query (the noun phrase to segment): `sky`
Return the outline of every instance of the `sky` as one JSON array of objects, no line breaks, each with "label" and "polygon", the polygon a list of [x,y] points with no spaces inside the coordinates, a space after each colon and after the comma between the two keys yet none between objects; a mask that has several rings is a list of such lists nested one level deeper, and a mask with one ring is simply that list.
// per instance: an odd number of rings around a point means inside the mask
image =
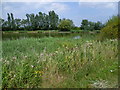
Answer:
[{"label": "sky", "polygon": [[61,19],[64,18],[70,19],[73,20],[73,21],[76,26],[80,26],[81,21],[84,19],[89,19],[87,20],[95,22],[99,21],[103,23],[104,23],[110,18],[114,15],[117,15],[118,13],[118,3],[116,2],[81,2],[83,1],[79,2],[80,1],[72,2],[54,2],[56,1],[52,2],[53,1],[49,2],[14,2],[14,0],[10,2],[7,2],[8,1],[6,0],[6,2],[3,2],[2,3],[2,18],[7,19],[7,13],[13,13],[15,18],[19,18],[24,19],[26,18],[26,13],[31,14],[31,13],[38,14],[38,12],[43,12],[47,14],[48,14],[48,11],[54,10],[59,16]]}]

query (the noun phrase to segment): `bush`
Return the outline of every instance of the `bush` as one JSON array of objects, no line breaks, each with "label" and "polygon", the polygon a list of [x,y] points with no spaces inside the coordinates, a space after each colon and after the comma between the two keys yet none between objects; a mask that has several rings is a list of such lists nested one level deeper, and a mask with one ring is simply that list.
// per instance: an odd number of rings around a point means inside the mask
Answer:
[{"label": "bush", "polygon": [[118,38],[118,17],[117,16],[113,16],[110,20],[109,19],[105,26],[100,32],[100,37],[101,41],[103,39],[109,38],[107,39],[113,39]]},{"label": "bush", "polygon": [[68,19],[63,19],[65,20],[61,20],[60,24],[58,25],[58,29],[61,31],[70,31],[71,27],[72,29],[73,23],[72,21]]}]

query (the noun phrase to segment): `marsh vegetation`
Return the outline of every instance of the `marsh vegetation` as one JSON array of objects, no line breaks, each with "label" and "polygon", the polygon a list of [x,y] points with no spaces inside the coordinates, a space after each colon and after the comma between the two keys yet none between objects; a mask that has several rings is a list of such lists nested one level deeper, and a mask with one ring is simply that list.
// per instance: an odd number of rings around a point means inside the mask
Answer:
[{"label": "marsh vegetation", "polygon": [[[59,24],[59,28],[55,23],[54,20],[57,21],[59,17],[52,11],[47,15],[45,14],[39,13],[39,15],[34,16],[34,14],[28,15],[27,13],[27,19],[22,21],[24,25],[24,29],[24,31],[20,31],[22,27],[16,27],[15,21],[21,21],[19,20],[14,21],[13,14],[11,14],[12,19],[10,19],[10,15],[8,13],[8,22],[3,23],[5,32],[3,32],[2,51],[2,57],[0,60],[2,63],[2,81],[3,79],[2,86],[4,88],[114,88],[118,87],[118,47],[117,49],[118,43],[117,37],[118,23],[115,21],[119,19],[116,16],[111,19],[103,26],[99,21],[98,23],[88,22],[87,20],[83,20],[81,27],[72,27],[74,26],[71,20],[67,19],[63,19],[63,21]],[[48,16],[52,17],[52,15],[56,17],[49,23],[40,24],[40,22],[32,22],[37,19],[35,18],[40,19],[39,16],[43,17],[43,14],[46,20],[48,20]],[[47,31],[45,28],[50,25],[49,29],[57,29],[55,30]],[[46,31],[34,31],[39,28],[46,30]],[[15,30],[9,32],[6,30]],[[39,24],[37,28],[36,27],[37,24]],[[39,26],[43,24],[45,26]],[[66,32],[61,32],[62,31],[68,31]],[[99,31],[96,30],[99,29]],[[30,31],[28,31],[31,30],[31,34]]]}]

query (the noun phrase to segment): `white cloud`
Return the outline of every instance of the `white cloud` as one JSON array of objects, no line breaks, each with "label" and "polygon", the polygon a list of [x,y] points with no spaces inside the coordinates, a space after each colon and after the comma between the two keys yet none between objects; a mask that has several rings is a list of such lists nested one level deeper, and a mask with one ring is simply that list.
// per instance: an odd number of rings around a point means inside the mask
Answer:
[{"label": "white cloud", "polygon": [[107,8],[114,8],[112,9],[116,8],[116,7],[115,3],[109,3],[104,6]]},{"label": "white cloud", "polygon": [[2,17],[5,18],[7,18],[7,13],[13,13],[15,17],[16,16],[20,16],[20,18],[25,10],[26,9],[22,7],[16,8],[12,7],[14,6],[8,5],[6,3],[4,4],[2,9],[3,9],[2,13]]},{"label": "white cloud", "polygon": [[106,9],[104,8],[113,9],[117,9],[117,3],[113,2],[89,2],[87,3],[79,2],[79,6],[84,6],[94,8],[103,8]]},{"label": "white cloud", "polygon": [[58,0],[5,0],[2,2],[53,2]]},{"label": "white cloud", "polygon": [[120,0],[79,0],[79,2],[118,2]]},{"label": "white cloud", "polygon": [[[66,4],[63,4],[63,3],[56,3],[56,2],[39,2],[39,3],[36,3],[36,2],[35,3],[27,2],[25,3],[25,7],[28,7],[28,8],[31,7],[31,9],[34,9],[35,10],[35,9],[41,9],[47,13],[48,11],[54,10],[55,12],[57,12],[57,13],[62,13],[65,12],[66,10],[69,10],[69,7]],[[24,7],[23,7],[23,10],[24,10]],[[32,6],[32,7],[31,6]]]},{"label": "white cloud", "polygon": [[44,7],[46,11],[50,11],[53,10],[57,12],[58,13],[62,13],[66,11],[67,10],[69,10],[69,7],[66,5],[62,3],[52,3],[48,6],[46,6]]},{"label": "white cloud", "polygon": [[57,14],[62,14],[66,11],[70,9],[69,8],[66,4],[62,3],[58,3],[46,2],[40,2],[42,3],[38,2],[40,3],[34,2],[28,2],[18,3],[12,2],[14,3],[4,3],[3,6],[3,13],[2,14],[3,18],[7,18],[7,13],[13,13],[15,17],[23,18],[27,17],[25,16],[27,12],[28,13],[30,14],[31,13],[35,13],[35,14],[41,11],[41,12],[48,13],[48,11],[54,10]]},{"label": "white cloud", "polygon": [[[48,5],[47,4],[50,4],[50,2],[23,2],[24,3],[24,6],[22,6],[31,9],[31,8],[38,9],[38,8],[43,8]],[[29,7],[30,7],[30,8]]]},{"label": "white cloud", "polygon": [[3,0],[3,2],[118,2],[120,0]]}]

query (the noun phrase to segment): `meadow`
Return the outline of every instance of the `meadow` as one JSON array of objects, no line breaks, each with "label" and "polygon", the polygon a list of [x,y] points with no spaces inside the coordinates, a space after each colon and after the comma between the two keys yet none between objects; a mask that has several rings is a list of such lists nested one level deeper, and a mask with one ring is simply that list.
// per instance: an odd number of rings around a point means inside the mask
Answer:
[{"label": "meadow", "polygon": [[53,37],[33,38],[34,37],[28,38],[24,38],[12,40],[3,40],[2,45],[2,51],[3,49],[2,56],[1,60],[2,62],[2,87],[5,88],[114,88],[118,87],[118,52],[117,47],[118,43],[117,39],[107,39],[103,41],[96,40],[98,39],[97,35],[89,34],[84,34],[83,36],[77,39],[76,38],[68,37]]}]

